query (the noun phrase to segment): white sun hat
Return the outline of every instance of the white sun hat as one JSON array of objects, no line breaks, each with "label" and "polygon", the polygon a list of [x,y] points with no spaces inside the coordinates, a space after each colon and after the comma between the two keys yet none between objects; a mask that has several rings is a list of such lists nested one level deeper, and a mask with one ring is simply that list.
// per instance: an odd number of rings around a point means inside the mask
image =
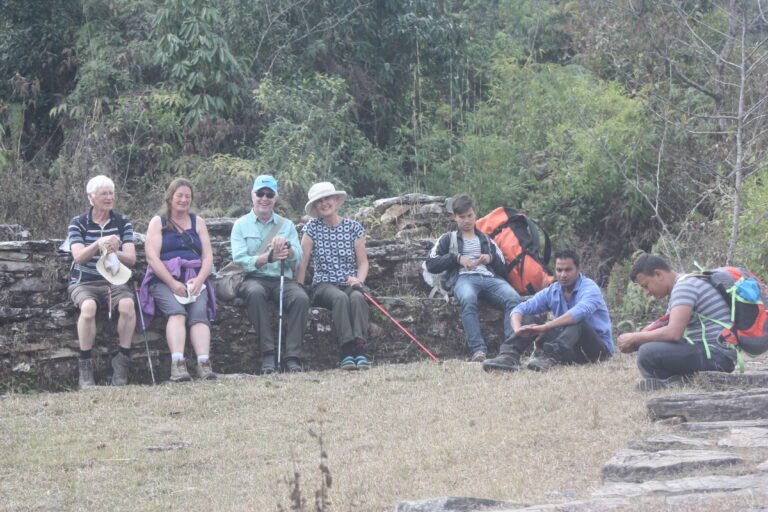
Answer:
[{"label": "white sun hat", "polygon": [[189,281],[186,285],[187,292],[187,296],[181,296],[174,294],[174,296],[179,303],[185,305],[196,301],[197,298],[204,292],[206,288],[205,284],[202,285],[200,291],[197,295],[192,295],[191,292],[193,284]]},{"label": "white sun hat", "polygon": [[102,254],[96,264],[96,268],[100,275],[112,284],[117,285],[125,284],[132,277],[132,271],[126,266],[120,262],[116,254],[106,252],[106,247],[102,245],[100,248]]},{"label": "white sun hat", "polygon": [[320,182],[313,185],[308,192],[308,201],[305,206],[305,212],[312,217],[319,217],[314,203],[323,198],[331,196],[337,196],[340,198],[339,205],[343,203],[347,196],[346,192],[342,190],[337,190],[333,184],[329,182]]}]

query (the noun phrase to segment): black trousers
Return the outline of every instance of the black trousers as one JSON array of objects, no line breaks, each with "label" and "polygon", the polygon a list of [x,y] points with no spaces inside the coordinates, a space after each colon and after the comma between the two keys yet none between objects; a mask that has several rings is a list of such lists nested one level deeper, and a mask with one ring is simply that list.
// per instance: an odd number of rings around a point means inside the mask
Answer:
[{"label": "black trousers", "polygon": [[[583,364],[605,360],[611,357],[611,353],[604,346],[600,338],[591,326],[584,322],[552,329],[545,333],[539,341],[539,345],[544,356],[551,358],[562,364]],[[534,341],[535,337],[521,337],[516,335],[504,342],[500,348],[500,354],[511,353],[523,354]]]},{"label": "black trousers", "polygon": [[734,350],[724,349],[714,344],[710,344],[711,359],[707,358],[703,343],[688,344],[684,339],[677,342],[651,342],[641,345],[638,351],[637,364],[642,375],[647,378],[657,378],[664,379],[674,376],[689,376],[700,371],[709,371],[732,372],[735,367],[736,354]]}]

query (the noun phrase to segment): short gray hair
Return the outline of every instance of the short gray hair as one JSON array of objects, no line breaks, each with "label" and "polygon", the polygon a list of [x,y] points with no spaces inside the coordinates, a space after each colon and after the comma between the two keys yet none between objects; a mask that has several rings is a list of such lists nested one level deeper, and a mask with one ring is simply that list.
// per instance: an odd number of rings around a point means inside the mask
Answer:
[{"label": "short gray hair", "polygon": [[86,191],[88,195],[94,195],[99,188],[107,187],[113,189],[114,191],[115,187],[114,182],[108,177],[103,175],[99,175],[90,179],[87,184]]}]

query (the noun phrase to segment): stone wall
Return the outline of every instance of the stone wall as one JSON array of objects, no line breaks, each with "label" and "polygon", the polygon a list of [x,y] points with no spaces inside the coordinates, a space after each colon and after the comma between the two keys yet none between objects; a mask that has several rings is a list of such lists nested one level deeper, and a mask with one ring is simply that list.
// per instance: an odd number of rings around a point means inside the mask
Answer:
[{"label": "stone wall", "polygon": [[[71,255],[57,251],[62,240],[0,242],[0,391],[27,386],[42,389],[65,389],[76,385],[77,336],[76,331],[77,312],[66,292]],[[373,207],[362,208],[355,217],[363,223],[368,231],[367,250],[370,262],[370,273],[367,283],[372,289],[373,297],[419,340],[440,358],[465,357],[465,342],[457,307],[440,299],[427,299],[429,289],[421,279],[421,264],[436,235],[451,227],[450,215],[444,209],[445,198],[413,194],[408,196],[378,200]],[[218,317],[212,326],[212,360],[217,371],[224,373],[256,373],[260,360],[254,331],[247,320],[240,299],[230,303],[221,303]],[[402,363],[425,359],[426,355],[386,317],[371,305],[371,336],[368,350],[375,364]],[[335,368],[338,354],[329,311],[313,307],[304,341],[305,366],[314,370]],[[164,336],[164,320],[155,318],[147,335],[149,350],[159,380],[168,379],[170,358]],[[95,357],[98,382],[107,382],[109,355],[116,345],[116,336],[105,318],[100,318]],[[209,219],[216,266],[221,267],[231,260],[228,237],[234,219]],[[144,337],[138,333],[134,338],[132,382],[150,382]],[[502,340],[502,312],[485,307],[481,315],[489,346],[494,350]],[[142,240],[138,236],[136,277],[143,276],[145,265]]]}]

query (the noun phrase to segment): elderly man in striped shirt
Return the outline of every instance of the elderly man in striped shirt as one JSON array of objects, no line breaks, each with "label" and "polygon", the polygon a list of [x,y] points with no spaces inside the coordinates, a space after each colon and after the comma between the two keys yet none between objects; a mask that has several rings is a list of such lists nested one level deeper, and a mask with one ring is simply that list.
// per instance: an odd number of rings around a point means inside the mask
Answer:
[{"label": "elderly man in striped shirt", "polygon": [[[114,211],[115,189],[114,183],[108,177],[100,175],[93,178],[87,184],[86,191],[91,207],[87,212],[75,217],[70,221],[68,232],[69,247],[74,261],[70,277],[69,292],[73,302],[80,310],[77,327],[80,350],[78,388],[84,389],[95,385],[91,354],[96,335],[96,314],[99,307],[107,307],[110,318],[115,307],[119,313],[117,328],[119,340],[118,351],[112,359],[112,385],[121,386],[127,384],[130,367],[130,351],[136,320],[133,295],[130,289],[118,275],[128,272],[126,267],[132,267],[136,262],[133,228],[127,217]],[[101,255],[111,262],[98,266]],[[109,270],[99,270],[105,267],[113,267]],[[108,274],[114,272],[114,276]]]}]

